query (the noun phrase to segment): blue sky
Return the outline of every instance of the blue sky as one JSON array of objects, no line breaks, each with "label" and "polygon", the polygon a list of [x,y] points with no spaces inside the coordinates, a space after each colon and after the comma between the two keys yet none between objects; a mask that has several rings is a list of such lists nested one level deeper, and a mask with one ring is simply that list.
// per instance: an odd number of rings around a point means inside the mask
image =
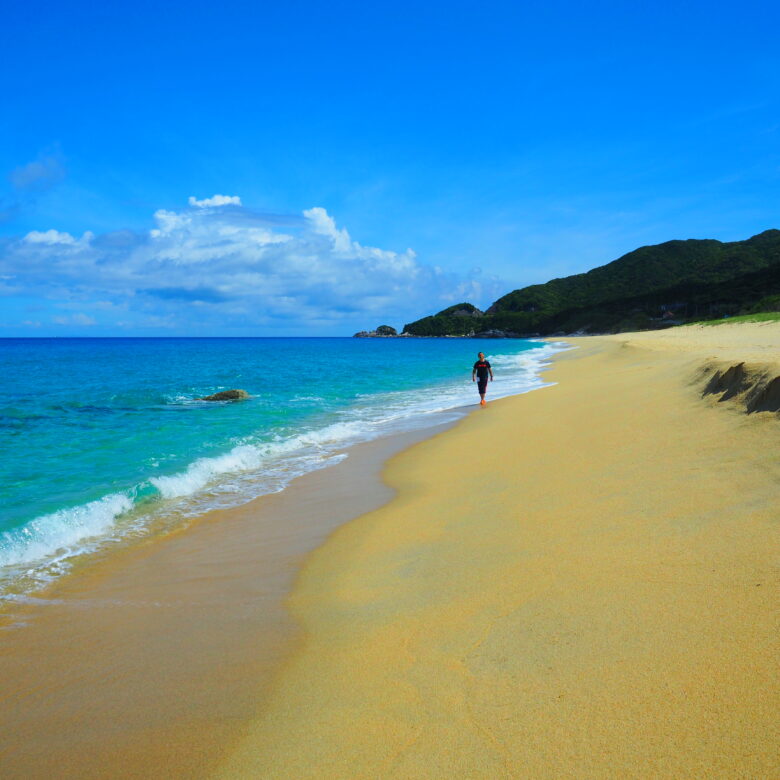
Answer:
[{"label": "blue sky", "polygon": [[599,266],[641,245],[677,238],[741,239],[780,224],[780,12],[776,3],[347,3],[118,3],[7,3],[0,28],[2,107],[0,114],[0,335],[344,335],[385,322],[397,326],[465,298],[483,307],[508,290]]}]

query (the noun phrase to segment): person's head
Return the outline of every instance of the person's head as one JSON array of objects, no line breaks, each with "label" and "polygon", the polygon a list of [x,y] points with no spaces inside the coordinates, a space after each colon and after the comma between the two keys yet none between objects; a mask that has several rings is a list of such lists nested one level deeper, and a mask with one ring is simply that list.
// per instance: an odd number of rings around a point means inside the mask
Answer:
[{"label": "person's head", "polygon": [[478,355],[478,359],[480,360],[484,360],[485,358],[485,356],[483,352],[479,352]]}]

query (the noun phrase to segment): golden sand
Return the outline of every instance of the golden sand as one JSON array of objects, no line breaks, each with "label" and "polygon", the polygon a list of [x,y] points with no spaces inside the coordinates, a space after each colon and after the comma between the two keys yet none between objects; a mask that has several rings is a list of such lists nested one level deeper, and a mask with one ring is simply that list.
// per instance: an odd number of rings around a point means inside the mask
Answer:
[{"label": "golden sand", "polygon": [[[777,371],[780,324],[710,327],[572,340],[580,348],[559,359],[547,376],[557,385],[487,405],[453,429],[393,458],[384,476],[400,493],[390,504],[345,525],[309,557],[288,604],[307,636],[279,673],[259,719],[219,773],[224,777],[317,778],[778,777],[778,695],[776,606],[777,521],[780,515],[780,421],[773,411],[745,412],[745,405]],[[722,379],[725,369],[745,361],[749,370],[737,382]]]},{"label": "golden sand", "polygon": [[321,543],[333,528],[386,502],[393,493],[377,479],[381,464],[392,454],[421,439],[422,432],[412,432],[354,447],[343,463],[299,477],[282,493],[267,495],[236,509],[212,512],[180,532],[108,554],[100,560],[89,559],[74,573],[26,606],[16,606],[0,615],[0,776],[1,780],[136,778],[205,778],[256,718],[269,676],[297,641],[298,631],[282,606],[304,555]]}]

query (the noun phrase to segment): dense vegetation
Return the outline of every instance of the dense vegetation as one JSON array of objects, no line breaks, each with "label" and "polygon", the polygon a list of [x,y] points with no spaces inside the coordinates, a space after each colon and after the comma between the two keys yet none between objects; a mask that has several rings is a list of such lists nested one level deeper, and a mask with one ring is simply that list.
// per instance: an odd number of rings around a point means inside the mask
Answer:
[{"label": "dense vegetation", "polygon": [[586,332],[612,332],[656,328],[679,323],[755,312],[780,310],[780,230],[768,230],[745,241],[725,243],[714,240],[673,241],[640,248],[608,264],[584,273],[513,291],[496,301],[484,315],[471,304],[456,304],[436,314],[406,325],[404,330],[410,334],[425,336],[462,335],[493,331],[516,335]]},{"label": "dense vegetation", "polygon": [[376,328],[376,334],[382,336],[393,336],[398,335],[396,331],[392,326],[386,325],[381,325]]}]

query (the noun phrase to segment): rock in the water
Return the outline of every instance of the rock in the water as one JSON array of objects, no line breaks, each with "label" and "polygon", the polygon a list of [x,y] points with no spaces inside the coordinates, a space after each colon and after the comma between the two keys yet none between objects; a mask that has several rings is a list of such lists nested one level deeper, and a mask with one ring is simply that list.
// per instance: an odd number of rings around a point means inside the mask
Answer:
[{"label": "rock in the water", "polygon": [[211,395],[197,399],[197,400],[212,401],[219,401],[242,400],[250,397],[246,391],[241,389],[230,389],[232,390],[221,391]]}]

